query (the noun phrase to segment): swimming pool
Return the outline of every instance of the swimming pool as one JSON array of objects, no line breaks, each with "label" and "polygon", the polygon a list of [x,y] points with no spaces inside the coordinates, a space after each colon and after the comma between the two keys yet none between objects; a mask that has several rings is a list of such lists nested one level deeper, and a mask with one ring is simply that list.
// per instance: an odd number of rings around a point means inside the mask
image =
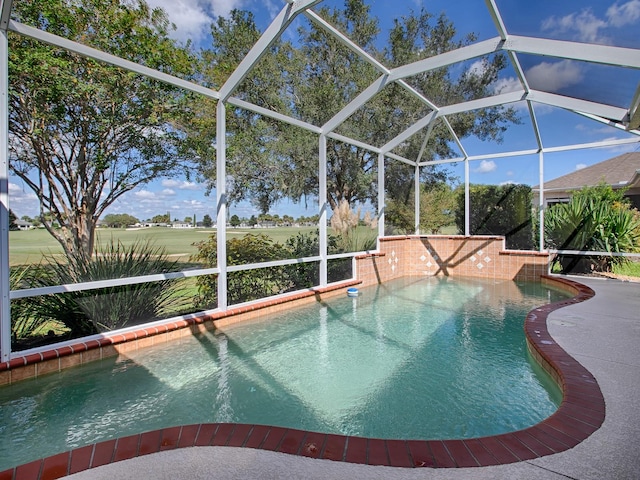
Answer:
[{"label": "swimming pool", "polygon": [[407,279],[361,290],[358,298],[337,298],[313,307],[299,309],[281,318],[243,324],[177,341],[170,345],[128,353],[126,358],[107,360],[0,389],[0,469],[90,443],[174,425],[226,421],[286,426],[316,431],[385,438],[467,438],[506,432],[535,424],[555,412],[561,395],[556,385],[529,359],[523,332],[524,315],[535,306],[567,297],[538,284],[504,281],[492,283],[448,278]]}]

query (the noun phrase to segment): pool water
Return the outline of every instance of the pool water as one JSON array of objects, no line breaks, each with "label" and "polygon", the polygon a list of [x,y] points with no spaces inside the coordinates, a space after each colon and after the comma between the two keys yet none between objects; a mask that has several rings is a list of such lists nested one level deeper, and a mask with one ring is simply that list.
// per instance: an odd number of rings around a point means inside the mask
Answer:
[{"label": "pool water", "polygon": [[263,321],[240,324],[147,349],[0,388],[0,470],[91,443],[176,425],[212,422],[233,422],[274,425],[322,432],[392,439],[438,439],[467,438],[497,434],[529,427],[554,413],[562,397],[558,387],[528,355],[523,328],[525,314],[535,306],[566,298],[564,294],[535,283],[491,282],[446,278],[404,279],[360,290],[358,297],[340,297]]}]

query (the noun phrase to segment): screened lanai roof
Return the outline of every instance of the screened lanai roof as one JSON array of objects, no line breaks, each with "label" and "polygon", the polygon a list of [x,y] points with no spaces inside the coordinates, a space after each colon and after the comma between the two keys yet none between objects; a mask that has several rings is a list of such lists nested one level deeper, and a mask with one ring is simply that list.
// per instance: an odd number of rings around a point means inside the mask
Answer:
[{"label": "screened lanai roof", "polygon": [[[627,144],[640,141],[640,38],[637,33],[640,22],[640,4],[637,0],[615,1],[558,2],[547,0],[531,4],[499,0],[396,2],[391,6],[379,0],[365,2],[379,19],[381,32],[391,27],[392,20],[422,7],[436,15],[443,13],[454,23],[459,40],[472,33],[477,38],[464,47],[431,55],[413,63],[389,68],[324,17],[323,8],[344,7],[342,0],[284,0],[277,14],[273,8],[276,3],[246,2],[241,7],[251,7],[264,29],[262,37],[221,87],[216,90],[156,72],[83,45],[76,44],[10,20],[11,1],[4,0],[2,21],[5,28],[167,81],[279,120],[410,163],[420,162],[423,158],[404,158],[396,155],[396,148],[413,135],[424,137],[426,142],[435,125],[444,123],[446,139],[457,156],[445,160],[480,159],[490,156],[522,155],[592,146]],[[297,29],[309,22],[319,25],[349,49],[370,63],[378,72],[378,78],[368,86],[344,96],[344,104],[334,108],[327,107],[323,123],[312,125],[306,119],[292,118],[261,105],[254,105],[234,97],[234,93],[278,38],[295,39]],[[453,74],[473,71],[498,54],[506,54],[508,61],[492,91],[485,96],[455,103],[443,102],[418,89],[414,78],[422,73],[453,66]],[[403,92],[395,97],[398,103],[409,97],[421,100],[424,108],[404,125],[400,118],[387,135],[376,139],[350,138],[348,134],[351,116],[392,84],[400,85]],[[487,109],[498,105],[510,105],[519,111],[520,124],[511,127],[513,133],[506,133],[504,144],[477,142],[473,137],[461,138],[448,119],[457,113]],[[609,133],[602,138],[573,139],[559,128],[585,119],[599,124]],[[178,19],[169,2],[154,0],[149,3],[167,8],[171,21]],[[191,40],[206,43],[207,39],[192,32]]]},{"label": "screened lanai roof", "polygon": [[[524,7],[521,2],[514,8],[513,2],[488,1],[484,2],[457,2],[465,6],[446,13],[456,25],[456,16],[462,16],[460,23],[473,26],[473,32],[479,32],[477,41],[459,49],[442,53],[410,64],[390,69],[372,58],[368,53],[318,14],[316,8],[331,2],[295,2],[281,17],[283,21],[300,8],[307,19],[323,26],[351,49],[370,61],[378,69],[380,76],[376,81],[353,97],[341,110],[335,111],[321,127],[322,133],[338,137],[341,128],[355,111],[365,105],[382,89],[395,82],[403,86],[410,95],[419,97],[424,102],[426,113],[419,120],[391,138],[370,146],[373,150],[388,154],[409,137],[416,134],[428,134],[429,126],[439,121],[447,123],[451,141],[457,145],[461,158],[471,158],[488,154],[529,153],[546,149],[560,149],[567,146],[557,141],[557,131],[545,136],[544,120],[539,119],[538,111],[552,108],[589,118],[608,126],[625,132],[606,142],[612,144],[638,141],[640,82],[640,40],[624,25],[637,15],[637,2],[615,3],[604,13],[610,28],[598,19],[596,5],[602,8],[602,2],[582,2],[579,11],[565,14],[557,2],[537,2],[535,11]],[[522,120],[532,130],[526,148],[492,152],[487,150],[475,151],[461,139],[447,121],[449,116],[461,112],[489,108],[496,105],[511,105],[528,111],[528,116]],[[421,73],[456,64],[465,72],[499,52],[508,54],[509,64],[491,95],[455,104],[442,104],[412,86],[412,77]],[[226,92],[251,66],[254,60],[249,55],[221,93]],[[258,56],[271,40],[271,32],[267,31],[254,50]],[[422,2],[426,9],[436,2]],[[282,24],[278,18],[272,26]],[[598,142],[586,142],[596,146]]]},{"label": "screened lanai roof", "polygon": [[[340,109],[326,112],[326,122],[315,127],[328,136],[392,156],[396,148],[413,135],[429,136],[433,124],[446,123],[450,142],[459,153],[459,158],[480,158],[493,154],[506,155],[558,150],[602,143],[590,140],[573,145],[557,131],[557,122],[550,128],[542,118],[548,111],[567,112],[606,125],[611,132],[604,144],[638,142],[640,87],[640,41],[630,28],[638,17],[638,2],[613,3],[602,12],[603,2],[580,2],[578,12],[571,10],[570,2],[537,2],[535,10],[512,2],[488,1],[484,2],[457,2],[459,8],[448,8],[445,3],[421,2],[425,8],[446,8],[444,13],[456,24],[472,28],[477,34],[477,41],[458,49],[427,57],[416,62],[391,69],[381,63],[318,13],[320,7],[338,5],[343,2],[312,1],[292,2],[281,11],[252,51],[220,90],[221,99],[229,97],[276,37],[287,34],[298,16],[323,27],[350,49],[371,63],[379,72],[379,78],[366,88],[356,92]],[[346,138],[341,133],[353,113],[367,105],[380,91],[394,83],[401,85],[409,96],[420,98],[424,105],[424,112],[416,122],[391,129],[394,135],[369,144],[358,138]],[[461,72],[471,71],[498,53],[506,53],[509,61],[490,95],[458,103],[442,103],[416,88],[412,80],[417,74],[455,65]],[[450,116],[467,111],[480,111],[498,105],[510,105],[525,113],[520,120],[530,131],[527,139],[518,145],[482,145],[461,139],[448,121]],[[394,5],[393,14],[398,17],[416,6],[410,2],[403,6]],[[374,15],[379,2],[369,2]],[[421,158],[411,158],[406,160],[419,162]],[[297,125],[304,125],[299,121],[291,121]]]}]

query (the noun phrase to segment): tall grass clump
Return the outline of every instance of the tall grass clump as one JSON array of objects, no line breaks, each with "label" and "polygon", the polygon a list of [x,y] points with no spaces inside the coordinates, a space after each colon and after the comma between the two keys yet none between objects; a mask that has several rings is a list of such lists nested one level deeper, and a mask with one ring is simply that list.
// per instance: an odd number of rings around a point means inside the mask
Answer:
[{"label": "tall grass clump", "polygon": [[[16,329],[21,325],[20,331],[15,334],[23,337],[34,334],[36,327],[48,322],[63,325],[68,337],[73,338],[104,332],[142,323],[184,312],[190,305],[189,300],[180,294],[180,280],[166,280],[129,285],[104,287],[81,291],[36,296],[28,298],[28,308],[15,304]],[[21,288],[34,288],[167,273],[176,270],[176,262],[169,259],[163,248],[156,247],[148,241],[137,241],[128,246],[112,240],[97,248],[90,260],[71,259],[64,262],[55,257],[45,257],[45,263],[26,270],[20,280]]]},{"label": "tall grass clump", "polygon": [[[377,219],[372,217],[367,211],[362,222],[360,220],[361,210],[353,211],[346,200],[342,200],[332,215],[330,222],[332,229],[338,237],[335,251],[330,253],[354,252],[372,250],[376,248],[377,242]],[[369,228],[364,234],[357,228],[361,224]]]},{"label": "tall grass clump", "polygon": [[[49,331],[50,322],[49,319],[41,317],[33,308],[34,304],[30,298],[20,298],[11,301],[11,332],[12,348],[16,348],[18,344],[22,344],[33,342],[35,335],[41,335]],[[31,266],[24,267],[15,267],[10,270],[10,290],[18,290],[31,287],[32,279],[37,274],[35,267]]]}]

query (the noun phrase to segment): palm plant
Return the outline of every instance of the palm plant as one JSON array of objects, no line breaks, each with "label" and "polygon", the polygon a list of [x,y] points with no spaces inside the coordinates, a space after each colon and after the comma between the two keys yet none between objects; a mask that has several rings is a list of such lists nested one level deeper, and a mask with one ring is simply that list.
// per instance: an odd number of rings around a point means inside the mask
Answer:
[{"label": "palm plant", "polygon": [[[628,252],[628,253],[640,251],[640,217],[622,196],[623,192],[614,192],[609,185],[600,185],[596,187],[587,187],[575,193],[569,202],[552,206],[547,211],[545,217],[545,236],[548,247],[559,250],[600,251],[611,253]],[[609,270],[613,261],[611,257],[586,257],[594,269]],[[565,273],[575,268],[584,257],[574,257],[563,255],[559,259]]]}]

